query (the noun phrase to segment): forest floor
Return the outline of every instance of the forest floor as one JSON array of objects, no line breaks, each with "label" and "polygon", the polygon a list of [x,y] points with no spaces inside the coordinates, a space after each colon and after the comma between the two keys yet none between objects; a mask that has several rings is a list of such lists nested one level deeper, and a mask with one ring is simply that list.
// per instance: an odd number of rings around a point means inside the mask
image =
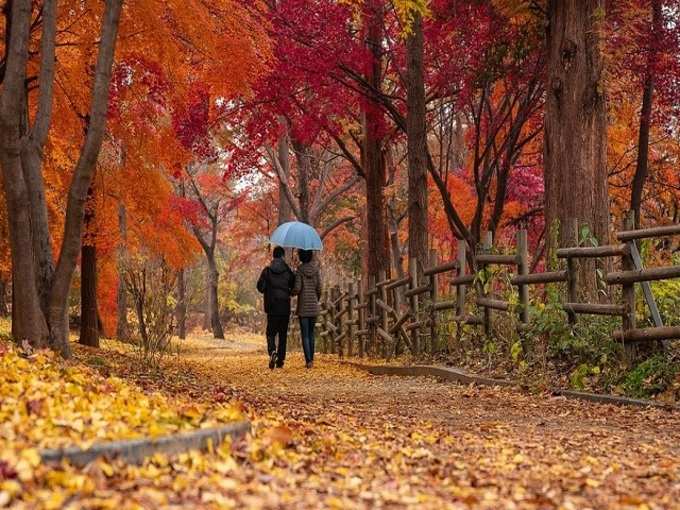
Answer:
[{"label": "forest floor", "polygon": [[[621,408],[524,393],[510,389],[469,387],[422,378],[394,378],[368,375],[327,356],[320,356],[313,370],[304,369],[301,353],[290,353],[284,369],[269,371],[259,337],[240,337],[219,342],[197,337],[182,344],[179,353],[166,361],[163,371],[152,374],[140,368],[117,342],[105,342],[105,352],[78,348],[76,357],[107,376],[116,375],[150,393],[157,391],[170,401],[178,399],[209,406],[238,400],[255,427],[252,435],[214,453],[184,455],[180,460],[156,458],[139,467],[96,463],[80,474],[65,466],[37,480],[51,490],[69,493],[55,508],[478,508],[495,509],[680,508],[680,413],[654,409]],[[86,478],[77,486],[55,473]],[[49,507],[32,503],[27,508]]]}]

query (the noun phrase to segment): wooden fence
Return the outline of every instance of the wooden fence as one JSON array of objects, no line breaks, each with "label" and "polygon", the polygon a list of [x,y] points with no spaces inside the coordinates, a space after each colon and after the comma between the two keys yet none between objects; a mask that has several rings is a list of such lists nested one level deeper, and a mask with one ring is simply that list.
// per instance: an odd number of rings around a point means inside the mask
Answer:
[{"label": "wooden fence", "polygon": [[[645,229],[620,231],[616,234],[617,244],[598,246],[577,246],[558,249],[556,253],[564,268],[556,271],[530,273],[527,232],[522,230],[517,233],[514,254],[494,254],[490,232],[484,236],[481,250],[468,260],[466,242],[458,241],[457,259],[441,263],[435,253],[431,254],[430,266],[417,271],[415,261],[411,260],[409,274],[405,277],[388,279],[384,273],[375,278],[369,275],[367,285],[360,279],[327,289],[322,298],[322,313],[319,322],[320,350],[347,356],[373,354],[388,357],[405,347],[413,353],[433,352],[437,344],[439,327],[443,320],[482,328],[487,335],[492,333],[493,313],[515,313],[520,331],[529,324],[529,286],[561,282],[565,284],[562,306],[569,322],[574,323],[580,313],[622,317],[622,327],[614,332],[615,337],[630,345],[642,341],[680,339],[680,327],[664,326],[651,291],[650,281],[680,277],[680,265],[644,269],[636,242],[645,239],[680,235],[680,224]],[[579,302],[576,276],[579,259],[619,259],[620,270],[603,272],[600,276],[609,287],[620,286],[619,303]],[[502,282],[485,281],[491,266],[505,266],[510,269],[504,281],[512,287],[511,301],[501,299],[493,290]],[[638,328],[636,322],[636,301],[635,284],[639,284],[654,323],[654,327]],[[472,260],[477,273],[467,271]],[[441,313],[446,311],[453,314],[443,318]]]}]

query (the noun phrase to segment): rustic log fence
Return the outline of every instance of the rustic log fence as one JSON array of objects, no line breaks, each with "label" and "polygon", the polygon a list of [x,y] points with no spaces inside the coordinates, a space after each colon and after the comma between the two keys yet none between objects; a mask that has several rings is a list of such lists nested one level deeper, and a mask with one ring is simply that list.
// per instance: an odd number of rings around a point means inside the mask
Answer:
[{"label": "rustic log fence", "polygon": [[[621,328],[614,331],[614,337],[628,346],[645,341],[680,339],[680,326],[664,326],[651,291],[650,281],[680,277],[680,265],[644,269],[636,243],[643,239],[680,235],[680,224],[660,227],[621,231],[616,234],[617,244],[598,246],[577,246],[558,249],[555,254],[565,268],[530,274],[527,232],[521,229],[517,234],[514,253],[494,253],[491,233],[484,234],[481,250],[468,259],[467,244],[459,240],[456,260],[440,262],[436,253],[431,253],[429,267],[418,268],[415,260],[409,261],[409,275],[399,278],[388,278],[385,273],[335,286],[324,291],[318,336],[321,351],[341,355],[380,355],[389,357],[405,348],[414,354],[435,350],[442,321],[441,312],[449,312],[445,322],[481,327],[488,336],[492,333],[494,313],[516,313],[519,334],[525,330],[530,320],[530,286],[560,283],[565,285],[562,307],[569,323],[575,323],[581,314],[621,317]],[[580,302],[576,278],[578,261],[585,258],[618,260],[621,270],[610,270],[601,274],[602,284],[621,287],[619,302],[600,303]],[[636,324],[636,284],[640,285],[654,326],[642,328]],[[499,283],[490,272],[490,268],[508,267],[512,275],[503,280],[512,287],[512,300],[504,300],[494,290]],[[468,272],[470,263],[477,272]]]}]

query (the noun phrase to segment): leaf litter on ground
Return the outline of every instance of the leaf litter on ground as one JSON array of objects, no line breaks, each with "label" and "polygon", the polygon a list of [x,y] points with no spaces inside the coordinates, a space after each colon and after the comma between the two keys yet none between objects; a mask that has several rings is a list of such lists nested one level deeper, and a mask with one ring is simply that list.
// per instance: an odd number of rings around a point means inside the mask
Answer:
[{"label": "leaf litter on ground", "polygon": [[[167,361],[162,372],[150,374],[137,365],[121,343],[105,341],[105,363],[94,363],[96,369],[142,388],[147,395],[158,392],[180,407],[184,402],[211,407],[221,402],[242,401],[240,408],[253,422],[253,434],[245,441],[227,442],[208,453],[191,452],[169,459],[159,455],[140,466],[126,466],[118,462],[97,461],[81,471],[65,465],[57,469],[35,466],[30,496],[11,494],[16,508],[96,508],[481,508],[486,509],[677,508],[680,500],[680,463],[677,448],[680,432],[679,414],[658,410],[629,409],[527,395],[510,389],[458,386],[424,378],[375,377],[338,363],[333,357],[320,356],[313,370],[305,370],[300,353],[290,353],[284,370],[268,370],[264,353],[234,349],[231,343],[196,339],[183,342],[179,354]],[[92,362],[92,351],[77,347],[77,357],[85,363]]]}]

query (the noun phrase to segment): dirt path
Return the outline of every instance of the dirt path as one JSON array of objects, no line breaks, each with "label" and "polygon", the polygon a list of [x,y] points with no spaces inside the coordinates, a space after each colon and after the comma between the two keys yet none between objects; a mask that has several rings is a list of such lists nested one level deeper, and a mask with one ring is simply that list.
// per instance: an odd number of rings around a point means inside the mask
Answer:
[{"label": "dirt path", "polygon": [[161,389],[167,392],[187,392],[187,381],[191,381],[189,397],[220,400],[234,398],[243,401],[256,426],[251,442],[234,447],[240,466],[233,476],[239,483],[223,490],[231,500],[247,507],[290,508],[573,508],[680,508],[680,414],[663,411],[623,408],[528,395],[506,389],[465,387],[423,378],[397,378],[370,376],[322,356],[313,370],[304,369],[300,353],[291,354],[284,370],[268,371],[263,352],[208,348],[220,346],[203,344],[185,351]]}]

